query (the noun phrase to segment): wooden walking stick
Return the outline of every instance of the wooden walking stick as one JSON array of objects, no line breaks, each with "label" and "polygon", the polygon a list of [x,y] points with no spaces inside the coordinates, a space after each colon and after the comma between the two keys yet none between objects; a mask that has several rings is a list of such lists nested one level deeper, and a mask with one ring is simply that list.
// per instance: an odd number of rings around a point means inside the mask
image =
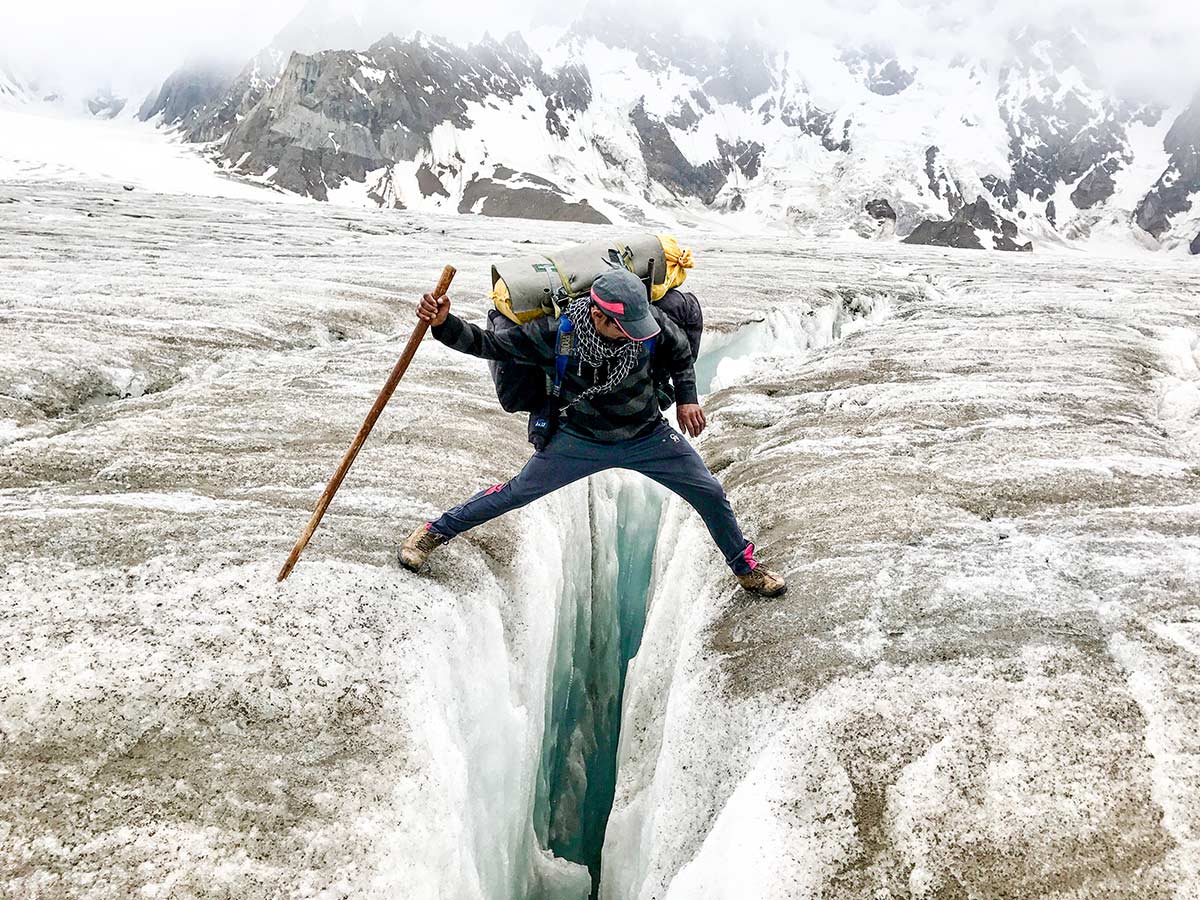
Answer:
[{"label": "wooden walking stick", "polygon": [[[428,329],[429,323],[424,320],[419,320],[412,333],[405,348],[362,425],[320,498],[312,516],[278,575],[277,582],[281,582],[288,577],[313,534],[353,462],[409,365]],[[437,299],[445,295],[456,272],[454,267],[446,265],[433,295]]]}]

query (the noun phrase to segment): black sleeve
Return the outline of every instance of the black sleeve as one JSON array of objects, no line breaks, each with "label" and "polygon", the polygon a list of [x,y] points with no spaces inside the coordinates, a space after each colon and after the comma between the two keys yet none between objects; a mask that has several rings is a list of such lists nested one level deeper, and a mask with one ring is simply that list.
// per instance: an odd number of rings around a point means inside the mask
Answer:
[{"label": "black sleeve", "polygon": [[496,332],[485,330],[450,313],[444,323],[431,329],[434,338],[451,348],[470,355],[489,360],[505,361],[509,360],[537,364],[548,364],[554,361],[554,336],[557,332],[554,321],[545,316],[522,326]]},{"label": "black sleeve", "polygon": [[679,326],[686,336],[692,351],[693,359],[698,358],[703,327],[703,314],[701,306],[695,294],[672,288],[656,304],[657,308],[668,316],[673,322]]},{"label": "black sleeve", "polygon": [[664,315],[658,318],[661,330],[655,354],[670,373],[675,389],[675,400],[677,405],[694,404],[698,402],[697,392],[691,347],[685,334],[671,319]]}]

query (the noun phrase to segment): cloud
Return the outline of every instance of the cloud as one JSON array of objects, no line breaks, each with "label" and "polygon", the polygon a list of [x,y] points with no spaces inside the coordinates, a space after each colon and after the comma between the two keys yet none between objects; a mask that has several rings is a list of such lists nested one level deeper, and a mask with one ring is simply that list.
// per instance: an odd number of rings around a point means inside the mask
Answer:
[{"label": "cloud", "polygon": [[[1074,27],[1084,34],[1097,54],[1103,76],[1124,94],[1176,103],[1200,87],[1200,4],[1185,0],[907,0],[759,0],[751,7],[719,0],[640,0],[608,0],[621,20],[646,28],[678,28],[714,38],[751,31],[765,42],[807,47],[816,42],[887,47],[907,56],[948,58],[958,54],[999,63],[1011,53],[1014,36],[1026,25],[1047,29]],[[328,24],[339,20],[356,22],[367,42],[390,30],[399,33],[420,29],[461,41],[477,40],[486,30],[498,35],[543,24],[565,25],[584,10],[586,0],[528,0],[502,5],[490,0],[459,0],[455,4],[409,3],[398,0],[83,0],[41,0],[32,4],[3,0],[9,6],[0,38],[0,56],[35,74],[52,73],[91,85],[103,82],[152,84],[187,58],[242,62],[298,17],[341,36],[350,32]]]},{"label": "cloud", "polygon": [[300,5],[298,0],[131,0],[0,0],[4,5],[4,26],[0,31],[0,62],[6,61],[24,77],[43,80],[57,89],[88,91],[104,83],[147,90],[185,59],[200,58],[221,61],[243,61],[263,46]]}]

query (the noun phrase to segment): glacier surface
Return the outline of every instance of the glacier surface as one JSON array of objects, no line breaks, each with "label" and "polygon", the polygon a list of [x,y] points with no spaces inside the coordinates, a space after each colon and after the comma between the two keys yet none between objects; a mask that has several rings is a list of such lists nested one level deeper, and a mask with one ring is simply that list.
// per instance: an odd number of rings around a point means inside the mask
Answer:
[{"label": "glacier surface", "polygon": [[[766,561],[788,573],[792,590],[779,602],[754,601],[737,591],[694,513],[623,473],[577,485],[448,545],[422,578],[396,568],[392,548],[413,523],[516,471],[527,455],[523,423],[498,410],[483,363],[425,344],[289,582],[273,577],[409,333],[414,300],[452,263],[456,308],[480,321],[491,258],[601,234],[601,228],[124,191],[107,183],[0,184],[0,566],[0,893],[15,896],[585,898],[587,869],[561,858],[604,779],[613,781],[598,889],[603,898],[1130,896],[1187,897],[1200,890],[1200,464],[1200,289],[1188,260],[974,254],[858,242],[687,235],[699,263],[689,282],[707,304],[704,380],[711,429],[698,442]],[[615,773],[587,761],[614,743]],[[611,667],[632,657],[624,682]]]}]

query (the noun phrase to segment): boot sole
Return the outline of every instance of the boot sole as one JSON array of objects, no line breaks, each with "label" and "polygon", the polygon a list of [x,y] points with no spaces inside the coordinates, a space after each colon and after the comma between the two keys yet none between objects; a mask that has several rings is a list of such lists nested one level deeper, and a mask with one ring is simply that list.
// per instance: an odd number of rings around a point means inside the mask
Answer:
[{"label": "boot sole", "polygon": [[409,563],[398,553],[397,556],[397,561],[402,568],[414,573],[419,573],[421,569],[426,564],[427,560],[415,566]]},{"label": "boot sole", "polygon": [[744,591],[748,594],[766,599],[774,599],[782,596],[786,594],[788,589],[787,585],[785,585],[776,591],[768,592],[743,588]]}]

